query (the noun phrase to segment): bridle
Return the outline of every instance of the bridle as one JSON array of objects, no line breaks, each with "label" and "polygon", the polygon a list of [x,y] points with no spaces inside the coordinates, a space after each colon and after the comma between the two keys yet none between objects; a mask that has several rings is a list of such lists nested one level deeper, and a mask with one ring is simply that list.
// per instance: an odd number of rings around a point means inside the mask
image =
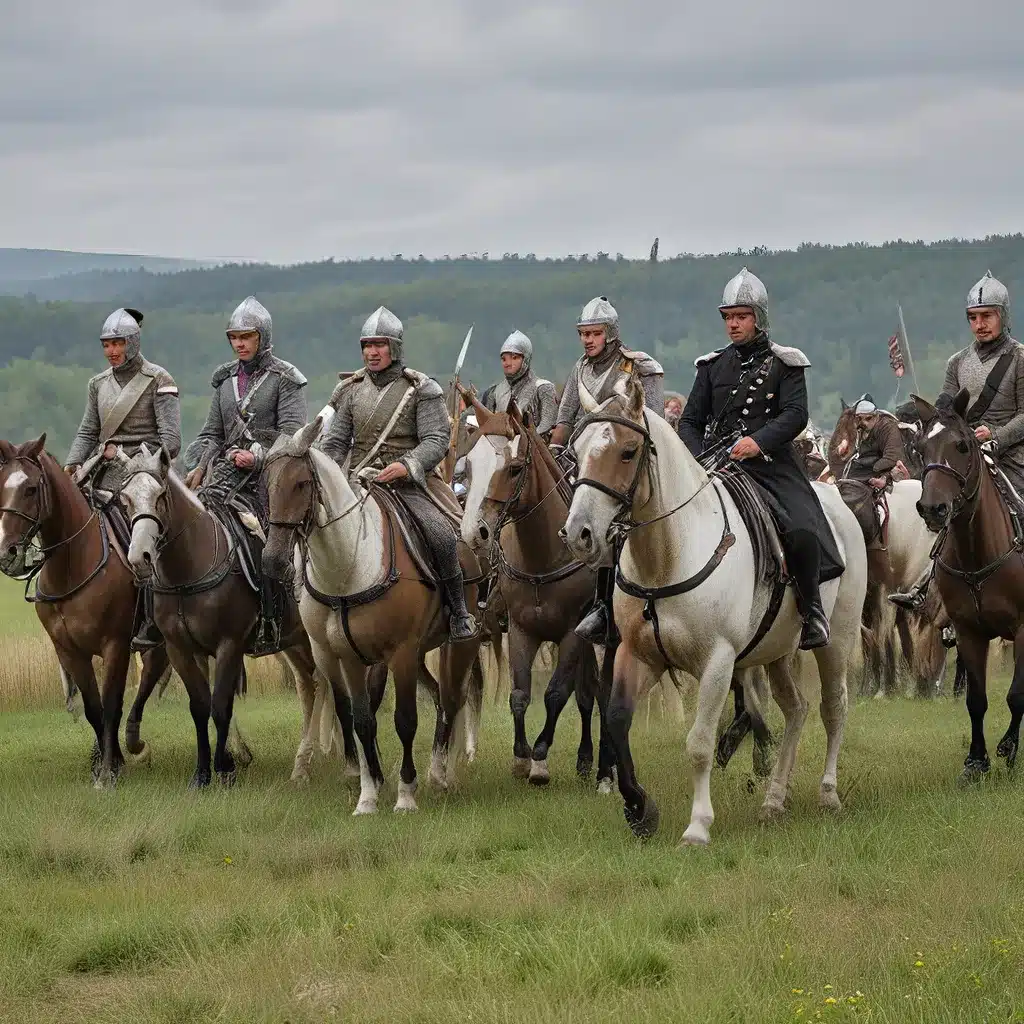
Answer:
[{"label": "bridle", "polygon": [[[540,510],[551,496],[558,491],[568,475],[568,470],[563,471],[549,490],[544,494],[542,498],[520,515],[514,514],[524,494],[530,470],[534,460],[534,442],[529,433],[524,431],[519,436],[525,439],[526,447],[520,464],[521,468],[515,479],[515,484],[510,495],[505,499],[493,494],[494,486],[493,477],[483,501],[499,505],[499,512],[493,527],[495,538],[499,538],[504,528],[509,525],[514,526],[526,520]],[[518,458],[508,465],[516,464]]]},{"label": "bridle", "polygon": [[969,461],[966,473],[962,473],[947,463],[927,463],[920,478],[923,490],[929,472],[943,473],[953,478],[960,487],[954,498],[948,522],[952,522],[970,508],[972,516],[980,489],[982,478],[982,459],[979,445],[968,442]]},{"label": "bridle", "polygon": [[272,463],[286,457],[300,459],[308,470],[311,482],[309,504],[301,520],[294,521],[269,518],[268,526],[295,531],[303,541],[307,541],[313,530],[325,528],[344,518],[350,513],[362,507],[369,496],[369,488],[351,504],[339,514],[331,516],[321,523],[316,521],[316,509],[322,505],[326,513],[330,505],[324,498],[321,481],[308,451],[300,456],[284,451],[272,452],[264,460],[264,470],[268,469]]}]

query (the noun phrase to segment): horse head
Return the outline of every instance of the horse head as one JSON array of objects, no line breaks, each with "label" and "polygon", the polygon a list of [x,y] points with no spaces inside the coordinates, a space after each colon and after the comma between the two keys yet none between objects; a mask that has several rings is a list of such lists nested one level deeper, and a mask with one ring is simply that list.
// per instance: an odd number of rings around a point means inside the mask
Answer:
[{"label": "horse head", "polygon": [[922,494],[916,508],[930,531],[937,532],[963,513],[973,514],[985,469],[979,443],[964,417],[970,401],[969,391],[964,387],[953,399],[948,395],[941,395],[934,406],[915,395],[914,400],[921,417],[921,426],[917,446],[925,465],[921,480]]},{"label": "horse head", "polygon": [[138,452],[124,465],[120,497],[128,515],[131,526],[131,539],[128,552],[128,560],[137,577],[143,578],[150,576],[158,556],[160,540],[166,529],[168,480],[171,467],[170,457],[163,446],[152,452],[144,442]]},{"label": "horse head", "polygon": [[52,512],[52,497],[50,496],[46,472],[41,461],[44,454],[46,437],[45,433],[36,439],[16,446],[5,440],[0,440],[0,571],[16,577],[25,571],[27,548]]},{"label": "horse head", "polygon": [[612,565],[614,561],[614,536],[619,519],[629,516],[635,503],[645,504],[651,496],[651,480],[647,471],[655,447],[645,418],[643,389],[633,376],[627,383],[625,396],[615,395],[585,417],[576,428],[571,442],[579,467],[573,500],[564,530],[564,538],[575,556],[592,568]]},{"label": "horse head", "polygon": [[484,503],[495,475],[506,467],[513,457],[513,442],[517,435],[509,413],[493,413],[480,403],[473,395],[471,399],[479,427],[474,442],[466,455],[467,479],[467,492],[461,532],[463,540],[475,551],[486,552],[494,538],[492,527],[484,519]]},{"label": "horse head", "polygon": [[857,426],[854,406],[849,405],[841,398],[841,411],[830,439],[827,453],[829,466],[833,474],[838,479],[843,469],[852,457],[856,446],[857,432]]}]

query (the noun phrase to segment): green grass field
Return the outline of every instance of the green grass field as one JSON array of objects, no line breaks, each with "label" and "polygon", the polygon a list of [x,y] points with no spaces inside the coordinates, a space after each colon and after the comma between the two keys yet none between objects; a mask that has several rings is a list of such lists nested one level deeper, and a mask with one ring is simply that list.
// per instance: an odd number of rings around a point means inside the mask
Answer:
[{"label": "green grass field", "polygon": [[[967,713],[952,700],[865,702],[852,707],[839,778],[846,805],[840,817],[823,818],[815,806],[824,734],[814,714],[809,717],[787,822],[766,828],[757,822],[762,786],[749,780],[749,745],[713,781],[717,818],[708,850],[677,849],[690,807],[681,729],[662,720],[636,726],[634,748],[643,779],[660,802],[663,830],[644,846],[631,839],[617,797],[603,799],[574,780],[576,712],[568,711],[551,758],[553,782],[545,792],[511,778],[507,706],[486,705],[480,758],[461,769],[459,790],[445,797],[421,788],[418,815],[352,819],[357,790],[336,761],[318,761],[313,785],[300,791],[287,784],[298,728],[296,701],[285,696],[249,697],[239,712],[257,760],[234,790],[186,794],[195,745],[179,685],[148,712],[144,730],[153,747],[152,765],[128,770],[114,793],[96,793],[88,784],[88,730],[59,710],[19,711],[0,715],[0,879],[0,1018],[4,1021],[530,1021],[780,1021],[967,1022],[1024,1021],[1024,893],[1021,784],[998,769],[984,786],[964,793],[953,784],[966,747]],[[393,804],[398,747],[388,716],[381,714],[382,749],[390,780],[380,806]],[[431,718],[424,709],[418,742],[421,779],[425,779]],[[1005,726],[1002,683],[993,687],[991,736]]]}]

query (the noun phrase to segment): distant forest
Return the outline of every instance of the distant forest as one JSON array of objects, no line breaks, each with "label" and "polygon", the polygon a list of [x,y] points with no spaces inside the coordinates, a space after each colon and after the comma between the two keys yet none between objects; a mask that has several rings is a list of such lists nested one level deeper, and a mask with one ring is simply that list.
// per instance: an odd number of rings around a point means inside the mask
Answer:
[{"label": "distant forest", "polygon": [[[97,334],[105,315],[118,304],[144,310],[143,352],[172,372],[181,387],[185,438],[194,437],[208,408],[211,370],[231,356],[224,332],[228,314],[247,294],[254,293],[273,313],[275,352],[298,365],[310,379],[309,402],[312,413],[327,399],[339,371],[359,366],[358,330],[364,318],[382,302],[404,319],[408,363],[447,382],[468,324],[477,325],[463,376],[482,389],[499,375],[499,344],[514,327],[526,332],[534,342],[536,371],[560,383],[580,351],[574,324],[582,304],[597,294],[607,295],[619,309],[624,344],[650,352],[666,366],[666,387],[687,392],[693,379],[693,358],[724,343],[717,307],[725,281],[745,265],[765,281],[770,295],[773,335],[779,343],[801,347],[812,361],[809,382],[813,420],[829,428],[841,404],[867,390],[883,403],[891,402],[899,384],[888,365],[886,342],[896,329],[898,302],[903,308],[922,393],[935,396],[947,357],[970,340],[963,313],[967,290],[989,267],[1015,294],[1024,296],[1024,235],[975,240],[833,247],[807,244],[794,251],[757,250],[710,256],[683,255],[653,263],[602,254],[551,260],[507,253],[501,260],[458,257],[430,260],[404,257],[354,262],[328,261],[294,266],[234,265],[161,274],[146,270],[97,270],[34,281],[27,295],[0,298],[0,436],[18,441],[47,430],[50,449],[63,458],[81,415],[87,377],[105,367]],[[906,377],[899,386],[901,398],[912,390]]]}]

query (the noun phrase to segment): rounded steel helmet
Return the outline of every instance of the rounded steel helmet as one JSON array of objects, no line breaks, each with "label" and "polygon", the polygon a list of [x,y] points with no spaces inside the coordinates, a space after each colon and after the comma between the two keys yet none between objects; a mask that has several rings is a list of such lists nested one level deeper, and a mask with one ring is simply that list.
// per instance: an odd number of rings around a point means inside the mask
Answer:
[{"label": "rounded steel helmet", "polygon": [[262,354],[272,347],[272,319],[270,313],[255,297],[250,295],[238,305],[231,315],[226,330],[228,332],[236,332],[255,331],[259,334],[260,342],[257,352]]},{"label": "rounded steel helmet", "polygon": [[606,296],[599,296],[588,302],[583,308],[577,322],[577,328],[594,325],[603,325],[606,329],[606,343],[610,343],[619,339],[619,317],[617,311]]},{"label": "rounded steel helmet", "polygon": [[100,340],[125,339],[125,362],[131,360],[139,355],[141,334],[140,326],[144,318],[140,311],[129,308],[118,308],[109,315],[104,322],[100,334]]},{"label": "rounded steel helmet", "polygon": [[872,397],[869,393],[865,393],[854,405],[854,416],[868,415],[877,411],[877,407]]},{"label": "rounded steel helmet", "polygon": [[749,307],[755,312],[755,323],[758,330],[765,334],[769,334],[770,328],[768,316],[768,298],[767,291],[762,281],[743,266],[740,272],[726,284],[723,294],[722,302],[718,307],[720,312],[737,307]]},{"label": "rounded steel helmet", "polygon": [[370,339],[388,339],[392,359],[400,362],[402,357],[404,328],[400,319],[382,304],[364,322],[360,335],[360,344]]},{"label": "rounded steel helmet", "polygon": [[533,348],[532,343],[526,334],[518,330],[514,330],[505,340],[500,350],[499,355],[508,353],[521,355],[523,360],[519,370],[512,376],[517,379],[528,371],[532,360]]},{"label": "rounded steel helmet", "polygon": [[1010,304],[1008,289],[988,270],[984,276],[973,286],[967,297],[966,312],[985,307],[997,308],[1000,312],[1002,336],[1008,335],[1011,329]]}]

